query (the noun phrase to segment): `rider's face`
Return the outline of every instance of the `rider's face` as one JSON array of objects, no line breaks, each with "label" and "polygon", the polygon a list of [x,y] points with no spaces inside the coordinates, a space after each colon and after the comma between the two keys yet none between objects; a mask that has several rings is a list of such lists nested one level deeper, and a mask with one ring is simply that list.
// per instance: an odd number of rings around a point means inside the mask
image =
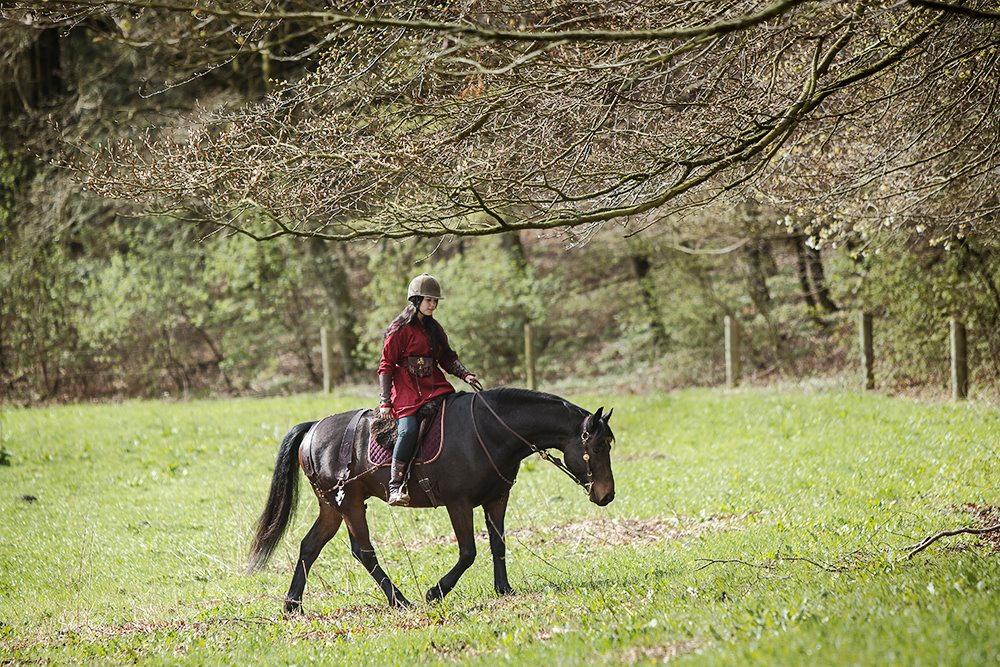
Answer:
[{"label": "rider's face", "polygon": [[425,316],[432,316],[438,304],[438,299],[431,297],[423,297],[419,307],[419,312]]}]

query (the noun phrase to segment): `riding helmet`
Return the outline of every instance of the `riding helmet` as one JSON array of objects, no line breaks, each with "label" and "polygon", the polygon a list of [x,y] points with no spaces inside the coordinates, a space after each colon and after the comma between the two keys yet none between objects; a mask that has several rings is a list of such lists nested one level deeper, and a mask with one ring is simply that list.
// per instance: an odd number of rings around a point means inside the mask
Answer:
[{"label": "riding helmet", "polygon": [[414,278],[409,285],[407,298],[409,299],[415,296],[436,298],[434,299],[442,300],[440,284],[436,278],[428,274],[424,273]]}]

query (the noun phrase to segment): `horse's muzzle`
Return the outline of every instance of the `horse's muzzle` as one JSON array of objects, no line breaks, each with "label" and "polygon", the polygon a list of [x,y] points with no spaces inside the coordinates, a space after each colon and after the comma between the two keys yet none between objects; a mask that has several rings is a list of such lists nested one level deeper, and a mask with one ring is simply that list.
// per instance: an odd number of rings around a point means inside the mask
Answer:
[{"label": "horse's muzzle", "polygon": [[602,488],[596,485],[592,488],[591,495],[591,501],[600,506],[605,506],[612,502],[615,496],[615,493],[613,485]]}]

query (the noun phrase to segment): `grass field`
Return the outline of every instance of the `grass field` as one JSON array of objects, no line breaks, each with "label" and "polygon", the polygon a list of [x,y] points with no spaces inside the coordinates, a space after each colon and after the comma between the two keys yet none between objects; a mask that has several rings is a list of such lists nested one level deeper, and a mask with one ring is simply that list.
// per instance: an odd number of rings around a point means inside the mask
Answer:
[{"label": "grass field", "polygon": [[[372,397],[343,396],[3,409],[0,481],[0,662],[132,662],[277,664],[364,662],[465,661],[560,664],[676,661],[707,664],[808,663],[996,664],[1000,653],[1000,554],[997,543],[966,536],[944,540],[908,561],[905,547],[942,528],[980,524],[1000,501],[1000,410],[983,406],[925,403],[848,393],[802,394],[748,390],[733,392],[697,390],[661,396],[572,396],[587,409],[614,405],[616,500],[605,509],[593,505],[558,471],[535,459],[524,465],[508,511],[510,576],[518,595],[500,600],[493,595],[488,543],[479,536],[479,558],[444,604],[391,612],[371,578],[350,556],[344,528],[318,559],[305,594],[306,617],[286,621],[279,613],[300,539],[315,515],[315,501],[305,483],[298,516],[266,572],[249,577],[241,573],[252,524],[263,505],[278,443],[289,427],[299,421],[369,403]],[[392,509],[372,500],[368,515],[382,564],[409,598],[417,600],[455,561],[457,554],[445,511]]]}]

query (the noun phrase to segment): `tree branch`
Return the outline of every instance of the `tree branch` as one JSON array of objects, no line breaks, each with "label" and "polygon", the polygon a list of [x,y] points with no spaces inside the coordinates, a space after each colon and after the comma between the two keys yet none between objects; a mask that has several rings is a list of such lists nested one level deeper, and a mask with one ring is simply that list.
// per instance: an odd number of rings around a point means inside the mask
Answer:
[{"label": "tree branch", "polygon": [[978,535],[1000,531],[1000,522],[998,524],[982,528],[962,528],[942,531],[926,538],[918,544],[911,547],[909,552],[906,558],[910,559],[916,554],[922,551],[935,542],[945,537],[949,537],[964,534],[969,534]]}]

